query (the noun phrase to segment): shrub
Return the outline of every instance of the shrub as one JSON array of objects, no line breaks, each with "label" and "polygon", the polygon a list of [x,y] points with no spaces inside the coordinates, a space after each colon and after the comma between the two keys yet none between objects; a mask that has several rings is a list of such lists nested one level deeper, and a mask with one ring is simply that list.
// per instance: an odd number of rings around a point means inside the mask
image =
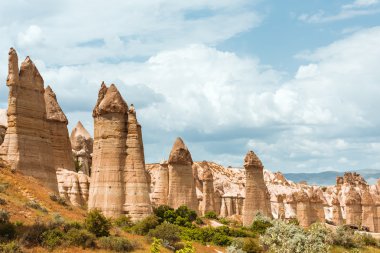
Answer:
[{"label": "shrub", "polygon": [[195,211],[188,208],[187,206],[183,205],[176,209],[175,211],[176,215],[186,219],[186,220],[190,222],[194,221],[197,217],[197,215]]},{"label": "shrub", "polygon": [[361,234],[357,234],[357,237],[356,235],[355,239],[363,244],[363,245],[368,246],[379,247],[379,241],[370,234],[368,233],[359,233]]},{"label": "shrub", "polygon": [[118,227],[123,228],[129,228],[133,226],[133,222],[131,221],[131,217],[129,216],[120,216],[120,217],[114,220],[113,219],[113,224]]},{"label": "shrub", "polygon": [[263,251],[263,250],[257,241],[251,238],[245,239],[243,245],[242,250],[247,253],[258,253]]},{"label": "shrub", "polygon": [[210,212],[206,212],[204,216],[205,218],[212,219],[217,219],[218,218],[217,214],[213,211],[208,211]]},{"label": "shrub", "polygon": [[0,245],[0,252],[5,253],[23,253],[23,252],[20,245],[17,242],[13,241],[12,242],[1,244]]},{"label": "shrub", "polygon": [[98,242],[98,246],[103,249],[110,250],[117,252],[129,252],[133,250],[134,248],[133,244],[127,239],[122,237],[110,236],[108,237],[103,237],[99,238]]},{"label": "shrub", "polygon": [[65,234],[66,243],[71,246],[79,246],[83,248],[93,248],[95,247],[95,243],[96,237],[91,233],[86,230],[82,229],[73,228],[68,231],[66,235]]},{"label": "shrub", "polygon": [[201,218],[197,217],[195,221],[196,224],[199,225],[204,225],[205,224]]},{"label": "shrub", "polygon": [[7,183],[0,183],[0,193],[5,193],[9,186],[9,184]]},{"label": "shrub", "polygon": [[83,228],[82,224],[78,222],[67,222],[69,223],[64,223],[63,226],[63,230],[66,234],[69,230],[73,229],[75,229],[79,230]]},{"label": "shrub", "polygon": [[90,232],[97,236],[97,237],[108,236],[111,227],[111,223],[109,219],[108,219],[98,210],[96,209],[92,209],[88,214],[84,222],[84,227]]},{"label": "shrub", "polygon": [[59,204],[63,206],[68,206],[68,205],[65,199],[60,196],[55,194],[56,193],[51,193],[49,196],[51,200],[58,203]]},{"label": "shrub", "polygon": [[225,225],[229,225],[231,221],[226,218],[222,217],[224,218],[220,218],[219,221],[221,223]]},{"label": "shrub", "polygon": [[[267,229],[261,240],[264,245],[268,247],[271,252],[281,253],[284,252],[298,252],[317,253],[321,253],[328,252],[329,248],[325,240],[319,236],[324,233],[320,231],[314,235],[315,232],[307,232],[301,228],[293,224],[287,224],[281,221],[274,221],[273,226]],[[324,228],[315,228],[321,230]]]},{"label": "shrub", "polygon": [[151,245],[150,249],[151,253],[160,253],[161,241],[160,239],[154,238],[153,239],[153,243]]},{"label": "shrub", "polygon": [[150,229],[154,229],[155,227],[159,225],[158,218],[158,217],[154,215],[151,215],[138,222],[131,228],[132,232],[139,235],[146,235],[149,231]]},{"label": "shrub", "polygon": [[177,242],[180,241],[180,232],[181,232],[180,228],[176,225],[170,223],[164,222],[156,227],[155,229],[151,229],[148,234],[151,237],[162,239],[163,241],[167,241],[171,245],[172,245]]},{"label": "shrub", "polygon": [[0,210],[0,224],[8,223],[10,218],[9,212],[5,210]]},{"label": "shrub", "polygon": [[37,246],[42,244],[42,234],[49,229],[46,225],[38,221],[31,226],[26,228],[26,230],[22,236],[21,238],[21,242],[24,246],[29,247]]},{"label": "shrub", "polygon": [[6,203],[6,201],[4,199],[0,198],[0,205],[5,205]]},{"label": "shrub", "polygon": [[8,240],[12,239],[16,236],[16,232],[15,225],[11,223],[0,223],[0,240]]},{"label": "shrub", "polygon": [[52,250],[61,245],[62,245],[64,237],[64,236],[63,232],[56,228],[55,229],[49,230],[42,233],[42,246],[48,248],[46,249]]},{"label": "shrub", "polygon": [[332,236],[332,240],[333,244],[347,248],[354,248],[358,246],[359,246],[355,240],[354,231],[347,226],[339,226],[335,231]]},{"label": "shrub", "polygon": [[27,202],[26,205],[26,206],[40,211],[46,213],[48,213],[48,210],[40,205],[37,201],[33,200],[31,200]]},{"label": "shrub", "polygon": [[231,244],[232,242],[232,240],[226,235],[221,233],[217,233],[213,236],[212,241],[215,245],[223,246],[227,246]]},{"label": "shrub", "polygon": [[272,226],[272,224],[268,218],[259,213],[257,213],[250,228],[252,231],[256,232],[261,235],[264,234],[267,229]]},{"label": "shrub", "polygon": [[231,245],[227,247],[226,250],[227,253],[246,253],[245,251],[240,248],[239,248],[235,245]]},{"label": "shrub", "polygon": [[195,251],[195,249],[190,242],[186,242],[185,247],[182,249],[176,251],[176,253],[194,253]]},{"label": "shrub", "polygon": [[287,220],[288,224],[292,224],[298,226],[299,224],[299,222],[297,218],[290,218],[289,220],[288,218],[288,222]]},{"label": "shrub", "polygon": [[156,208],[153,208],[154,215],[155,214],[158,218],[160,223],[162,223],[165,219],[166,221],[165,217],[165,213],[170,210],[170,211],[174,211],[174,209],[166,205],[161,205]]}]

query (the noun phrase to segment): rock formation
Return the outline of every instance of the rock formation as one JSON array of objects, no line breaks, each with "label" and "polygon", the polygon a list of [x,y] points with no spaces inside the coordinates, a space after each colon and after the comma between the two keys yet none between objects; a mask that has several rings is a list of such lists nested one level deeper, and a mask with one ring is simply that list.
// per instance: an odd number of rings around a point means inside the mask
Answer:
[{"label": "rock formation", "polygon": [[166,205],[167,205],[168,197],[169,177],[168,165],[167,161],[162,161],[160,164],[156,180],[155,179],[155,184],[154,189],[152,195],[152,202],[155,206]]},{"label": "rock formation", "polygon": [[346,192],[345,202],[345,206],[346,224],[360,226],[361,224],[362,213],[361,200],[360,194],[353,188],[355,187],[349,186],[347,194]]},{"label": "rock formation", "polygon": [[123,212],[122,208],[125,198],[124,172],[126,151],[127,119],[128,107],[116,87],[112,84],[108,89],[103,82],[99,94],[97,104],[93,111],[94,123],[94,147],[92,171],[91,182],[90,186],[88,208],[90,209],[97,208],[101,210],[106,217],[119,217]]},{"label": "rock formation", "polygon": [[271,217],[270,208],[269,193],[264,181],[263,169],[263,165],[259,159],[253,151],[249,151],[246,156],[244,160],[244,166],[246,173],[245,198],[243,210],[243,226],[250,226],[257,212],[259,212],[266,216]]},{"label": "rock formation", "polygon": [[86,204],[88,200],[89,177],[81,172],[76,173],[76,172],[64,169],[59,169],[57,172],[58,187],[60,196],[70,203],[75,206],[82,206]]},{"label": "rock formation", "polygon": [[366,228],[370,231],[376,231],[376,227],[377,227],[375,223],[377,222],[376,217],[376,212],[374,202],[372,197],[368,189],[363,191],[361,198],[362,210],[361,225]]},{"label": "rock formation", "polygon": [[103,82],[99,91],[98,100],[93,111],[94,123],[94,130],[93,163],[88,205],[89,209],[98,208],[108,217],[118,217],[123,214],[129,215],[134,221],[142,218],[148,215],[152,212],[149,196],[149,188],[145,172],[145,168],[141,130],[137,121],[135,112],[132,106],[128,111],[128,106],[113,83],[108,89]]},{"label": "rock formation", "polygon": [[9,52],[9,62],[7,84],[9,88],[8,109],[7,113],[8,117],[8,126],[5,137],[0,149],[0,156],[11,164],[12,169],[20,171],[26,175],[31,176],[39,180],[46,186],[54,191],[58,191],[57,184],[56,171],[54,165],[52,145],[49,130],[49,124],[46,117],[46,108],[44,98],[44,82],[36,67],[28,56],[22,63],[19,72],[17,53],[12,47]]},{"label": "rock formation", "polygon": [[343,224],[343,220],[342,215],[341,206],[337,195],[334,195],[332,199],[332,221],[334,225],[339,226]]},{"label": "rock formation", "polygon": [[46,108],[46,116],[48,123],[49,128],[49,132],[51,140],[52,152],[55,170],[61,169],[65,169],[74,171],[75,169],[74,162],[72,157],[71,146],[67,127],[68,121],[57,101],[56,96],[49,85],[45,90],[44,96]]},{"label": "rock formation", "polygon": [[70,137],[72,152],[75,161],[80,171],[89,176],[90,176],[91,166],[92,162],[93,144],[93,140],[91,136],[88,132],[84,127],[80,121],[79,121],[72,131]]},{"label": "rock formation", "polygon": [[0,146],[3,143],[7,127],[8,127],[7,118],[7,111],[4,109],[0,109]]},{"label": "rock formation", "polygon": [[297,205],[296,210],[297,214],[297,218],[301,227],[309,227],[312,223],[312,217],[311,212],[310,201],[309,197],[306,192],[305,193],[302,189],[301,191],[295,193],[295,198]]},{"label": "rock formation", "polygon": [[179,206],[184,205],[188,206],[192,210],[198,211],[198,202],[197,198],[192,166],[193,163],[190,152],[184,143],[181,138],[177,138],[173,146],[168,160],[169,168],[169,182],[168,201],[168,205],[174,208],[178,208]]},{"label": "rock formation", "polygon": [[125,200],[123,210],[130,216],[133,221],[139,220],[147,216],[152,213],[152,209],[149,194],[149,186],[145,172],[145,166],[143,145],[142,138],[141,127],[137,120],[135,108],[132,104],[128,111],[127,131],[126,148],[126,158],[124,171],[125,189]]},{"label": "rock formation", "polygon": [[214,191],[213,182],[213,175],[211,171],[206,162],[204,162],[203,165],[205,169],[203,172],[202,176],[203,186],[202,188],[203,196],[201,204],[201,214],[203,215],[208,212],[213,211],[215,211]]}]

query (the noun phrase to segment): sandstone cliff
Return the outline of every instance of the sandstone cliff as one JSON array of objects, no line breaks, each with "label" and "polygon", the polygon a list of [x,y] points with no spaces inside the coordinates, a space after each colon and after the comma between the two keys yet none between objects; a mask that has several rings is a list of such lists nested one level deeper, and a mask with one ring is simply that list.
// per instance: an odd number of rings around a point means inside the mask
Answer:
[{"label": "sandstone cliff", "polygon": [[93,140],[91,136],[88,132],[84,127],[80,121],[79,121],[75,127],[72,130],[70,137],[72,152],[73,157],[79,168],[84,174],[90,176],[91,166],[92,162],[93,144]]}]

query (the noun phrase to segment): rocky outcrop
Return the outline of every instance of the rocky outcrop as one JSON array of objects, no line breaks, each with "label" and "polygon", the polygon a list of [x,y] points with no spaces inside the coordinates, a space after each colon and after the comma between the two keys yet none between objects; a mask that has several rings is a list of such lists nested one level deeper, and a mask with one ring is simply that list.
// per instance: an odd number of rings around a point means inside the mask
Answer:
[{"label": "rocky outcrop", "polygon": [[31,176],[39,180],[50,189],[54,191],[58,191],[57,182],[51,138],[49,131],[50,127],[46,117],[47,114],[44,97],[44,82],[36,67],[28,56],[22,63],[19,72],[17,53],[12,47],[9,52],[9,59],[7,85],[9,87],[8,108],[7,112],[8,118],[8,126],[5,137],[0,149],[0,155],[4,160],[8,161],[13,169],[21,172],[26,175]]},{"label": "rocky outcrop", "polygon": [[143,145],[142,138],[141,127],[137,120],[135,108],[132,103],[128,111],[127,131],[126,142],[126,158],[124,171],[125,189],[125,200],[123,209],[131,218],[133,222],[144,218],[152,213],[152,209],[149,194],[149,186],[145,172],[145,165]]},{"label": "rocky outcrop", "polygon": [[360,226],[361,224],[362,212],[361,201],[361,197],[359,193],[354,189],[351,185],[345,195],[345,206],[346,224]]},{"label": "rocky outcrop", "polygon": [[103,82],[99,91],[98,100],[93,111],[94,123],[94,146],[92,171],[88,205],[89,209],[98,208],[108,217],[118,217],[124,214],[129,215],[133,221],[140,219],[148,215],[152,212],[149,196],[149,189],[147,178],[145,174],[145,168],[141,130],[137,121],[135,111],[132,105],[130,109],[113,83],[108,89]]},{"label": "rocky outcrop", "polygon": [[0,146],[3,143],[7,127],[8,127],[7,118],[7,111],[4,109],[0,109]]},{"label": "rocky outcrop", "polygon": [[188,206],[192,210],[198,211],[198,202],[197,198],[192,166],[193,163],[191,155],[188,149],[181,138],[177,138],[175,141],[168,159],[169,177],[168,204],[170,206],[174,208],[178,208],[179,206],[184,205]]},{"label": "rocky outcrop", "polygon": [[86,204],[88,200],[89,177],[81,172],[76,173],[76,172],[64,169],[59,169],[57,172],[58,187],[60,196],[70,203],[75,206],[82,206]]},{"label": "rocky outcrop", "polygon": [[92,160],[93,146],[93,140],[91,136],[88,132],[84,127],[80,121],[79,121],[75,127],[72,130],[70,137],[72,152],[73,157],[76,164],[76,167],[86,175],[90,176]]},{"label": "rocky outcrop", "polygon": [[332,221],[334,225],[339,226],[343,224],[343,219],[342,215],[341,206],[337,195],[334,195],[332,199]]},{"label": "rocky outcrop", "polygon": [[74,171],[75,169],[74,163],[71,150],[71,145],[68,133],[67,125],[68,121],[59,104],[58,104],[56,96],[49,85],[45,90],[44,96],[46,108],[46,116],[49,128],[49,132],[51,141],[52,152],[55,170],[61,169],[65,169]]},{"label": "rocky outcrop", "polygon": [[266,216],[271,217],[270,199],[268,191],[264,181],[263,166],[260,160],[253,151],[249,151],[246,156],[244,160],[244,166],[246,173],[245,198],[243,210],[243,226],[250,226],[257,212],[259,212]]},{"label": "rocky outcrop", "polygon": [[167,161],[162,161],[160,164],[157,175],[157,178],[155,178],[155,184],[153,188],[154,188],[151,198],[152,199],[152,203],[156,206],[165,205],[167,205],[168,198],[169,178],[168,164]]},{"label": "rocky outcrop", "polygon": [[376,221],[377,223],[376,216],[376,211],[373,198],[372,197],[369,191],[369,189],[367,189],[362,192],[361,200],[362,208],[361,226],[365,227],[370,231],[376,231],[377,226]]},{"label": "rocky outcrop", "polygon": [[110,217],[117,217],[121,216],[123,212],[122,208],[124,203],[125,197],[124,169],[125,165],[127,127],[127,117],[128,107],[116,87],[112,84],[108,89],[103,82],[99,94],[97,104],[93,111],[94,123],[94,148],[91,181],[89,193],[88,209],[96,208],[102,211],[105,216]]}]

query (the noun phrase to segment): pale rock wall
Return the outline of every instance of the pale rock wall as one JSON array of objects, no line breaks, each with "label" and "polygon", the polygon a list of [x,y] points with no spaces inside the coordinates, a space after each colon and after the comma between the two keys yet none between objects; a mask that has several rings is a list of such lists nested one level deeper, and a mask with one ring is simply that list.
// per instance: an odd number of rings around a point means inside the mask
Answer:
[{"label": "pale rock wall", "polygon": [[72,130],[70,137],[71,146],[72,150],[73,159],[78,162],[80,167],[80,171],[89,176],[90,176],[91,166],[92,162],[93,144],[93,140],[91,136],[88,132],[84,127],[80,121],[76,125]]},{"label": "pale rock wall", "polygon": [[153,202],[155,206],[166,205],[168,204],[168,198],[169,178],[169,174],[168,165],[167,161],[162,161],[164,162],[161,162],[158,170],[157,177],[154,182],[155,182],[155,184],[153,188],[153,192],[151,196],[152,204]]}]

